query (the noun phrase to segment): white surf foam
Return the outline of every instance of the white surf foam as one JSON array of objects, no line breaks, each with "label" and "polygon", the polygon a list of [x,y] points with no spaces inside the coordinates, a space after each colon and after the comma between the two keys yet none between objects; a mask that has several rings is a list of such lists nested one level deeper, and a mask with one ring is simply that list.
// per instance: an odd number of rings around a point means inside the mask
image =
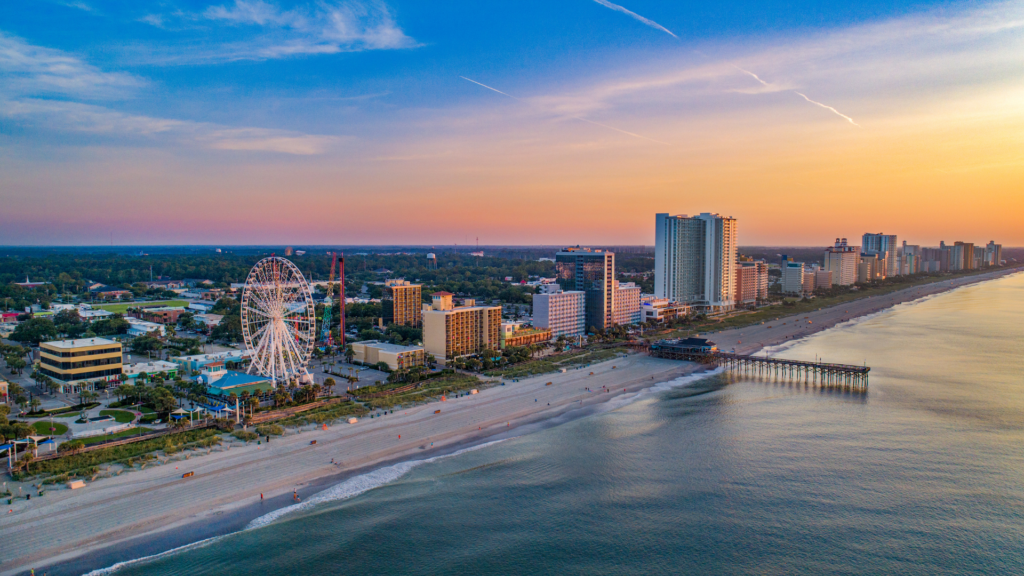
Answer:
[{"label": "white surf foam", "polygon": [[724,372],[723,368],[719,367],[712,370],[685,375],[645,388],[633,393],[622,394],[613,398],[602,404],[596,406],[595,413],[602,413],[611,411],[633,403],[653,394],[661,393],[676,388],[682,387],[704,379],[718,375]]},{"label": "white surf foam", "polygon": [[287,507],[276,510],[255,519],[246,526],[245,530],[257,529],[267,525],[284,516],[312,508],[325,503],[348,499],[397,480],[413,469],[421,465],[456,456],[490,446],[509,439],[505,438],[469,447],[447,454],[420,460],[404,461],[354,477],[314,495],[307,500]]},{"label": "white surf foam", "polygon": [[[308,509],[324,503],[351,498],[399,479],[413,469],[423,464],[434,462],[484,448],[512,438],[501,439],[469,447],[447,454],[419,460],[404,461],[353,477],[314,495],[306,501],[270,512],[251,521],[241,532],[257,529],[268,525],[281,517]],[[112,566],[91,571],[83,576],[102,576],[113,574],[123,568],[155,560],[182,552],[206,547],[232,534],[226,534],[213,537],[153,555],[117,563]]]},{"label": "white surf foam", "polygon": [[212,544],[228,535],[220,535],[195,542],[153,555],[131,560],[115,563],[114,565],[89,572],[82,576],[102,576],[112,574],[123,568],[173,555],[185,551],[202,548]]}]

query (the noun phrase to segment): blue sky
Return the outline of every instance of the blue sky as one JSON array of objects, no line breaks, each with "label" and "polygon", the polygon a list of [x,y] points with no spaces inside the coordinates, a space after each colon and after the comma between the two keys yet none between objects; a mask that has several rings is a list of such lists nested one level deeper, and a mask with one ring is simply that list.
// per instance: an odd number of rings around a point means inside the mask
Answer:
[{"label": "blue sky", "polygon": [[[117,229],[125,243],[291,242],[449,242],[451,237],[484,234],[494,242],[646,242],[653,212],[734,211],[751,222],[747,242],[827,243],[836,234],[819,225],[802,234],[772,228],[764,208],[751,206],[750,190],[766,185],[784,201],[803,205],[824,191],[820,172],[861,154],[851,173],[880,172],[860,184],[863,217],[849,226],[867,226],[877,189],[900,190],[923,160],[908,156],[887,172],[888,149],[907,151],[906,141],[932,140],[943,110],[986,102],[987,115],[962,118],[971,134],[1018,125],[1021,109],[1010,102],[1019,90],[1022,3],[820,2],[677,2],[588,0],[493,2],[315,1],[224,0],[220,2],[41,0],[11,3],[0,13],[0,171],[0,198],[12,209],[0,219],[0,243],[93,243]],[[522,227],[532,213],[513,199],[540,203],[554,191],[614,214],[623,188],[641,202],[623,209],[630,221],[606,238],[587,231],[587,213],[565,234],[547,222]],[[932,151],[972,160],[966,172],[981,170],[994,185],[992,202],[1004,199],[1021,163],[1011,154],[980,163],[984,149]],[[147,214],[172,197],[215,204],[219,218],[200,216],[196,228],[157,227]],[[462,231],[466,202],[492,203],[512,219],[488,218]],[[310,205],[368,215],[342,234],[326,210],[309,210]],[[955,214],[935,213],[931,227],[911,226],[925,243],[943,238],[939,220]],[[836,173],[833,191],[853,192]],[[715,189],[723,192],[721,202],[705,201]],[[967,227],[950,233],[977,234],[985,229]],[[190,213],[184,207],[169,209],[177,217]],[[399,215],[381,219],[377,208]],[[911,108],[930,112],[910,117]]]}]

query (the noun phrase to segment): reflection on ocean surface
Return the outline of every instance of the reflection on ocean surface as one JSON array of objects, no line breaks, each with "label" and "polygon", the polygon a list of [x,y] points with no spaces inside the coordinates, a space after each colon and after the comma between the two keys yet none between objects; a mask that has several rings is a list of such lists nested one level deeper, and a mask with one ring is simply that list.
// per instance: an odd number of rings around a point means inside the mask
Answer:
[{"label": "reflection on ocean surface", "polygon": [[1024,567],[1024,274],[909,304],[819,335],[778,353],[784,357],[872,365],[870,392],[857,394],[786,381],[720,374],[641,399],[620,409],[412,468],[396,481],[353,498],[329,501],[257,529],[228,536],[214,544],[122,568],[124,574],[653,574],[1022,574]]}]

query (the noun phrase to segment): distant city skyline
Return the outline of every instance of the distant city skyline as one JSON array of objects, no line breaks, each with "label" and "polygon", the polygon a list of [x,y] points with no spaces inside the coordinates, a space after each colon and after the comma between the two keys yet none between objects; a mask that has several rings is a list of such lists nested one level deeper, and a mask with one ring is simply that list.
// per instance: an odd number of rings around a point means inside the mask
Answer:
[{"label": "distant city skyline", "polygon": [[956,239],[1024,246],[1021,135],[1024,131],[1024,4],[1017,2],[801,2],[767,5],[740,0],[713,5],[685,5],[654,0],[427,4],[410,0],[323,2],[254,0],[150,1],[122,4],[84,1],[10,4],[0,20],[0,245],[106,245],[164,244],[472,244],[527,244],[654,245],[650,214],[683,208],[731,215],[743,222],[740,245],[815,246],[881,229],[922,247]]}]

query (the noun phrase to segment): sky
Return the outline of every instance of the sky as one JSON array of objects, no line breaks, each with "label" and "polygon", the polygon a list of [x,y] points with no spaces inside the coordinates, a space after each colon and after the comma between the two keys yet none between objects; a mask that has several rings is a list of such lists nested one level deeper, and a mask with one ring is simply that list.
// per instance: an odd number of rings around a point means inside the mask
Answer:
[{"label": "sky", "polygon": [[925,246],[958,240],[1024,246],[1024,2],[788,1],[728,0],[702,3],[644,0],[338,1],[30,0],[8,3],[0,13],[0,245],[311,244],[545,244],[653,244],[655,214],[716,212],[737,218],[740,245],[819,245],[878,231]]}]

